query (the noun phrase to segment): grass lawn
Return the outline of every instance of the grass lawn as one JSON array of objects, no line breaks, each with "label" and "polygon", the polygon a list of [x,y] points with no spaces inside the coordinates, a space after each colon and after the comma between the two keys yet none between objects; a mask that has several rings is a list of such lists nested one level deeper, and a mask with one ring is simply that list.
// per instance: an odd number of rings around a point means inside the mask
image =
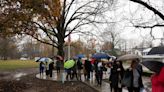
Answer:
[{"label": "grass lawn", "polygon": [[19,60],[7,60],[3,61],[5,60],[0,60],[0,70],[12,70],[26,68],[35,68],[39,66],[39,63],[38,63],[33,60],[23,60],[25,61]]}]

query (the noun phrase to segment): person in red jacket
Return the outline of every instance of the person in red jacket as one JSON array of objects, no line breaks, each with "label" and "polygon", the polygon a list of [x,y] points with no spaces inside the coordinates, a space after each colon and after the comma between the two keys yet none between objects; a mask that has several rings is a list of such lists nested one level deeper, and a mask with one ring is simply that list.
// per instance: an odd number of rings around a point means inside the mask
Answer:
[{"label": "person in red jacket", "polygon": [[159,73],[154,73],[156,74],[152,75],[151,79],[152,85],[152,92],[164,92],[164,67],[162,67]]}]

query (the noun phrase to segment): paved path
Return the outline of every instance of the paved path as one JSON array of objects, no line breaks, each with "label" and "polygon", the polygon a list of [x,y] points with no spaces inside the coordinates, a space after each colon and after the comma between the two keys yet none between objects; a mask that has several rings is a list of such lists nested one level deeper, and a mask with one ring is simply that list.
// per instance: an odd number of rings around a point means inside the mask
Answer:
[{"label": "paved path", "polygon": [[[91,80],[87,81],[85,79],[83,75],[82,76],[82,82],[83,82],[88,85],[92,87],[100,92],[110,92],[110,87],[109,83],[108,83],[104,81],[102,82],[102,86],[98,86],[95,80],[95,79],[94,75],[93,78]],[[55,81],[59,81],[63,82],[67,80],[65,80],[66,74],[66,73],[62,71],[60,74],[57,74],[55,70],[53,73],[53,75],[51,79],[48,75],[47,77],[44,73],[43,75],[37,74],[36,77],[40,79],[51,80]],[[149,80],[149,78],[144,78],[144,84],[148,85],[146,84],[149,83],[150,78]],[[106,73],[104,77],[103,75],[103,79],[109,78],[109,75],[107,74]],[[129,92],[125,89],[123,89],[123,92]],[[75,77],[72,81],[77,81]],[[64,77],[62,77],[63,74]]]}]

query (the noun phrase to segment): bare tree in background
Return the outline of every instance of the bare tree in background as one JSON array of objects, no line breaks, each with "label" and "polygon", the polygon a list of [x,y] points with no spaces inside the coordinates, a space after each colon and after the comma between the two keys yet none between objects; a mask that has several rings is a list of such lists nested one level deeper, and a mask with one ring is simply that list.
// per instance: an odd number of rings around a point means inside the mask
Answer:
[{"label": "bare tree in background", "polygon": [[141,15],[141,19],[137,19],[132,21],[132,24],[137,28],[150,29],[150,33],[152,37],[154,37],[153,34],[153,29],[155,28],[164,27],[164,17],[163,10],[163,6],[160,5],[164,3],[163,0],[158,0],[158,2],[157,2],[153,0],[146,0],[148,1],[142,0],[129,0],[129,1],[139,4],[139,7],[143,6],[143,7],[147,9],[143,9],[146,11],[144,12],[149,11],[151,11],[146,14],[143,15],[146,16],[147,16],[152,14],[153,12],[152,18],[147,20],[142,18],[142,17]]},{"label": "bare tree in background", "polygon": [[106,42],[110,42],[111,46],[111,49],[114,49],[117,45],[118,47],[118,44],[121,39],[120,35],[121,33],[122,32],[115,29],[116,28],[116,24],[114,23],[109,25],[108,26],[106,29],[105,27],[105,31],[101,34],[102,40],[104,40]]}]

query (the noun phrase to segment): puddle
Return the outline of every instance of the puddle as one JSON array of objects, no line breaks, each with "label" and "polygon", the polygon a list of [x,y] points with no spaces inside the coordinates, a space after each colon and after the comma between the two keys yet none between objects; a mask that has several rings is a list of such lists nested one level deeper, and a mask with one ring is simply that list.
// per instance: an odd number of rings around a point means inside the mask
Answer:
[{"label": "puddle", "polygon": [[14,78],[16,78],[16,80],[21,80],[19,78],[28,74],[25,73],[18,73],[14,75]]}]

